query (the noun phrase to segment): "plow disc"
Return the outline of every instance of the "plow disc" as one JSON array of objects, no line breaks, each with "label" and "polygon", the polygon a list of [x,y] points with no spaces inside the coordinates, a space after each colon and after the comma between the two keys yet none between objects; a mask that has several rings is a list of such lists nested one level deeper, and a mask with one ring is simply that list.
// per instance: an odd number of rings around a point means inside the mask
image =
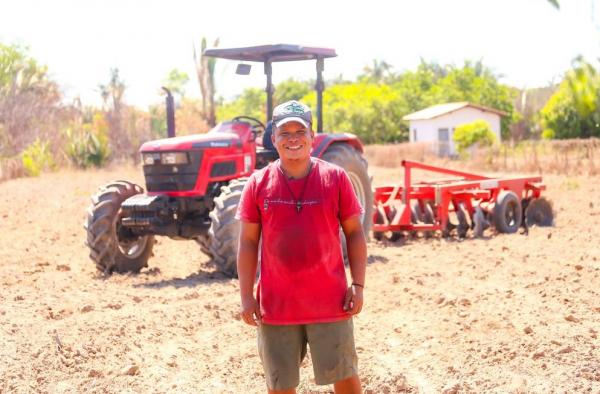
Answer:
[{"label": "plow disc", "polygon": [[[411,161],[403,161],[404,171],[404,182],[400,184],[383,186],[375,188],[374,204],[373,229],[375,239],[398,240],[405,232],[416,236],[420,234],[427,238],[437,233],[446,238],[454,234],[461,238],[467,238],[471,229],[473,237],[481,237],[486,229],[492,225],[498,233],[516,233],[520,227],[541,226],[551,226],[555,220],[551,202],[540,196],[545,187],[540,176],[495,178],[433,166]],[[415,169],[454,176],[456,178],[416,182],[411,181],[411,169]]]}]

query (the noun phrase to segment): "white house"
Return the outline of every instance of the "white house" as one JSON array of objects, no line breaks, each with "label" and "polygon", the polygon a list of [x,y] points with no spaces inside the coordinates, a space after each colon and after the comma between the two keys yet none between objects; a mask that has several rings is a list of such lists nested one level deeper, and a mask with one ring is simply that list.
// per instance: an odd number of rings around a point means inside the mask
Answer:
[{"label": "white house", "polygon": [[501,141],[501,116],[507,116],[505,112],[480,105],[467,102],[457,102],[438,105],[426,108],[403,117],[403,119],[409,121],[409,142],[431,142],[434,150],[441,156],[455,155],[456,153],[452,136],[455,127],[465,123],[470,123],[476,120],[483,120],[488,122],[496,136],[497,141]]}]

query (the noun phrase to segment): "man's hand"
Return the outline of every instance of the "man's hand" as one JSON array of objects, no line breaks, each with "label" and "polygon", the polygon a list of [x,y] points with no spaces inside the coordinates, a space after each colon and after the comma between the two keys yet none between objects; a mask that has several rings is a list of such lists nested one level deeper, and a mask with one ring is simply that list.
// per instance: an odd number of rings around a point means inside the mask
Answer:
[{"label": "man's hand", "polygon": [[363,288],[358,286],[352,286],[347,289],[345,297],[344,305],[343,307],[344,311],[348,312],[353,315],[355,315],[361,312],[363,304]]},{"label": "man's hand", "polygon": [[252,326],[256,326],[261,323],[262,318],[260,312],[260,308],[256,299],[252,295],[252,297],[243,298],[241,304],[241,310],[240,315],[243,321],[247,324]]}]

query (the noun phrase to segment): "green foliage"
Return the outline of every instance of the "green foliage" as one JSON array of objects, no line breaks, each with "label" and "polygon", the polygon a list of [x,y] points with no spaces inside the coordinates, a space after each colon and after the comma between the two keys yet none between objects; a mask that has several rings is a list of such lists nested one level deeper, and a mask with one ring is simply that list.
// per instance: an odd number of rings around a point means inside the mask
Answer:
[{"label": "green foliage", "polygon": [[541,111],[540,115],[542,125],[545,131],[542,135],[546,138],[559,138],[557,139],[600,137],[600,75],[594,67],[581,59],[577,59],[572,70],[568,72],[555,94],[550,99]]},{"label": "green foliage", "polygon": [[107,163],[110,154],[106,123],[98,112],[94,117],[91,123],[84,123],[77,128],[68,128],[65,132],[67,139],[66,155],[73,164],[80,168],[100,167]]},{"label": "green foliage", "polygon": [[[360,82],[351,84],[333,86],[324,91],[324,103],[323,118],[324,130],[337,133],[344,132],[356,134],[364,143],[391,142],[407,139],[407,129],[399,127],[403,114],[403,99],[396,90],[387,85]],[[316,95],[313,91],[303,99],[311,108],[316,108]]]},{"label": "green foliage", "polygon": [[550,129],[545,129],[544,131],[543,129],[541,136],[543,139],[548,140],[556,138],[556,134],[555,134],[554,130]]},{"label": "green foliage", "polygon": [[463,124],[456,127],[453,134],[453,140],[460,156],[464,156],[468,148],[476,144],[480,146],[491,146],[495,142],[496,137],[488,123],[483,120],[477,120],[470,123]]},{"label": "green foliage", "polygon": [[[426,62],[422,60],[416,70],[396,74],[391,71],[391,66],[384,61],[375,60],[364,69],[364,74],[360,76],[356,82],[345,81],[341,78],[329,84],[324,93],[323,121],[325,130],[332,132],[348,132],[356,134],[366,143],[380,143],[404,141],[408,139],[408,122],[402,120],[403,116],[430,106],[448,102],[467,101],[505,111],[509,115],[502,119],[502,132],[508,133],[510,122],[517,118],[512,105],[516,91],[498,82],[498,77],[480,62],[467,62],[461,67]],[[264,107],[267,96],[261,88],[252,88],[245,91],[233,101],[219,104],[217,111],[219,120],[230,119],[238,115],[248,115],[264,120]],[[286,80],[275,87],[275,104],[291,99],[300,99],[316,110],[316,96],[310,83]]]},{"label": "green foliage", "polygon": [[40,175],[42,171],[55,169],[55,162],[52,154],[50,150],[50,145],[48,141],[42,141],[38,138],[21,153],[21,157],[24,169],[27,175],[36,177]]},{"label": "green foliage", "polygon": [[167,138],[167,127],[166,112],[164,104],[150,106],[148,110],[150,117],[150,130],[153,136],[160,138]]},{"label": "green foliage", "polygon": [[185,89],[186,85],[189,81],[189,77],[187,73],[180,71],[177,69],[172,69],[167,76],[163,81],[163,85],[168,89],[175,95],[177,95],[181,98],[185,96]]},{"label": "green foliage", "polygon": [[292,78],[290,78],[276,85],[274,93],[274,99],[275,105],[291,100],[300,100],[306,95],[311,92],[312,88],[311,84],[308,82],[298,81]]},{"label": "green foliage", "polygon": [[466,61],[461,69],[451,66],[445,66],[446,75],[436,81],[429,91],[425,94],[426,102],[431,105],[447,102],[454,102],[465,101],[490,107],[506,112],[508,116],[501,118],[501,132],[503,136],[508,137],[510,123],[516,120],[513,108],[513,102],[516,95],[516,90],[500,84],[492,71],[483,65],[481,61],[471,62]]},{"label": "green foliage", "polygon": [[253,117],[264,122],[266,119],[265,102],[266,104],[266,94],[264,90],[259,88],[250,88],[243,91],[241,95],[231,102],[222,104],[217,107],[217,121],[222,122],[220,121],[230,120],[237,116],[243,115]]}]

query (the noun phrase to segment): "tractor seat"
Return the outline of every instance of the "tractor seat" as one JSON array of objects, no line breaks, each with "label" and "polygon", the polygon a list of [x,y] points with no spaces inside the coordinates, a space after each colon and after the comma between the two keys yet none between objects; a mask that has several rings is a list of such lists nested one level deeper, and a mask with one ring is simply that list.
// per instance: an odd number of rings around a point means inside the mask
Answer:
[{"label": "tractor seat", "polygon": [[266,124],[265,130],[263,135],[262,144],[265,149],[271,150],[275,150],[275,148],[272,142],[271,138],[273,131],[273,123],[274,122],[270,121]]}]

